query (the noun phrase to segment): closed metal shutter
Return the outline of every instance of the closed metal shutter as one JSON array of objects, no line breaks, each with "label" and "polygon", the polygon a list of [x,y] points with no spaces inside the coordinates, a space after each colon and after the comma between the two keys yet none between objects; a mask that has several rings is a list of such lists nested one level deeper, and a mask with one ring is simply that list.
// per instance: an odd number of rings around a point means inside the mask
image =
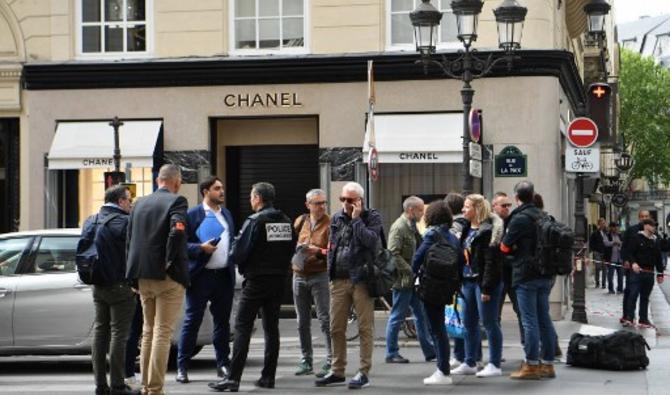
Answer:
[{"label": "closed metal shutter", "polygon": [[293,220],[307,210],[304,205],[306,192],[311,189],[319,187],[319,153],[317,145],[273,145],[271,146],[235,146],[226,148],[226,175],[227,205],[236,220],[236,224],[239,228],[246,217],[252,213],[249,200],[249,193],[253,184],[262,181],[269,182],[275,186],[276,196],[275,207],[281,210]]}]

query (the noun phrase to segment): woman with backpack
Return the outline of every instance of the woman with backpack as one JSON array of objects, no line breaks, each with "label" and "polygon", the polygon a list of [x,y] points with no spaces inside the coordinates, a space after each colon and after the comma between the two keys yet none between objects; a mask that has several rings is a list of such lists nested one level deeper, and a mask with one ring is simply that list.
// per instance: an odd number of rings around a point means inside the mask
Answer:
[{"label": "woman with backpack", "polygon": [[[472,194],[466,197],[462,215],[471,223],[462,240],[465,262],[462,271],[463,280],[461,290],[465,303],[463,311],[463,322],[465,329],[465,362],[451,372],[456,375],[477,375],[477,377],[492,377],[502,375],[501,367],[502,347],[502,333],[498,319],[498,310],[502,292],[502,267],[498,257],[497,250],[503,234],[503,222],[496,214],[492,213],[489,202],[480,194]],[[478,372],[476,362],[477,347],[481,341],[479,325],[480,317],[486,331],[489,344],[489,362],[484,369]]]},{"label": "woman with backpack", "polygon": [[430,204],[425,213],[424,219],[428,229],[425,234],[422,241],[413,258],[412,268],[419,281],[417,291],[423,302],[427,316],[430,330],[435,346],[437,358],[437,369],[430,377],[423,379],[424,385],[447,385],[452,384],[449,365],[450,353],[449,341],[445,326],[445,306],[451,302],[459,283],[459,272],[463,262],[463,256],[459,241],[450,231],[452,223],[452,214],[446,202],[442,201],[437,201]]}]

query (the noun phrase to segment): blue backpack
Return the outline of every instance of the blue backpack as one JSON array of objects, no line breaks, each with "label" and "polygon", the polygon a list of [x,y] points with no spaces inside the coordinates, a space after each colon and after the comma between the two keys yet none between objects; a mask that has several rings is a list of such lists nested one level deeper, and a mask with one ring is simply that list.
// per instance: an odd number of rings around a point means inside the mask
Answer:
[{"label": "blue backpack", "polygon": [[109,221],[121,215],[117,214],[110,214],[101,221],[98,221],[99,214],[88,217],[83,227],[81,236],[77,244],[75,261],[78,274],[80,279],[84,284],[93,285],[110,285],[114,282],[109,272],[109,268],[104,266],[110,266],[106,262],[102,262],[98,254],[98,250],[97,245],[100,241],[100,231]]}]

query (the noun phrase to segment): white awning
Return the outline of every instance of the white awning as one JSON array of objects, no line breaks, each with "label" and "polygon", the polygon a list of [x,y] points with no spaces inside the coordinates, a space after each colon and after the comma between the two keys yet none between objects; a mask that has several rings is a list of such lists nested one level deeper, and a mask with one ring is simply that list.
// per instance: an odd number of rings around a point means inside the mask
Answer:
[{"label": "white awning", "polygon": [[[107,120],[97,122],[58,122],[55,134],[48,157],[48,169],[113,168],[114,131]],[[119,129],[119,142],[121,157],[121,170],[125,169],[126,163],[130,163],[133,168],[153,167],[153,157],[156,144],[162,125],[162,121],[123,121],[123,125]]]},{"label": "white awning", "polygon": [[[374,114],[374,121],[375,137],[379,163],[462,163],[462,147],[463,117],[462,113],[430,113],[428,114]],[[368,162],[368,136],[366,135],[363,145],[363,161]]]}]

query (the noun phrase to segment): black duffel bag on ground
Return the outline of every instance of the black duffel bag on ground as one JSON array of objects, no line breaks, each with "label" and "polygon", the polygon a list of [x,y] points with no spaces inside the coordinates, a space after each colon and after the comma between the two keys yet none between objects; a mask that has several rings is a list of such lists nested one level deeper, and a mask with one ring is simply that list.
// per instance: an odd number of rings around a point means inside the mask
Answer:
[{"label": "black duffel bag on ground", "polygon": [[633,332],[621,330],[611,334],[600,336],[589,336],[576,333],[571,336],[567,354],[567,364],[577,367],[610,370],[632,370],[645,369],[650,363],[645,351],[651,349],[643,336]]}]

